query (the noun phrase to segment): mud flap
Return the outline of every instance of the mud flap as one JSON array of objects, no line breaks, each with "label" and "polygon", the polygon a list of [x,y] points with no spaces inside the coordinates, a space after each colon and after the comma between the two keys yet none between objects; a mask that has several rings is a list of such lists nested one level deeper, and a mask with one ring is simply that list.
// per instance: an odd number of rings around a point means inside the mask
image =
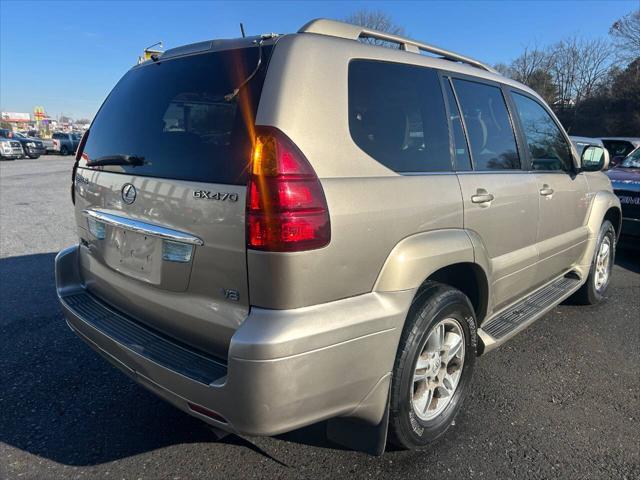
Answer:
[{"label": "mud flap", "polygon": [[388,429],[390,404],[390,388],[387,396],[386,407],[380,423],[373,425],[363,420],[357,418],[341,417],[330,419],[327,423],[327,439],[337,444],[356,451],[367,453],[373,456],[380,456],[384,453],[386,445]]}]

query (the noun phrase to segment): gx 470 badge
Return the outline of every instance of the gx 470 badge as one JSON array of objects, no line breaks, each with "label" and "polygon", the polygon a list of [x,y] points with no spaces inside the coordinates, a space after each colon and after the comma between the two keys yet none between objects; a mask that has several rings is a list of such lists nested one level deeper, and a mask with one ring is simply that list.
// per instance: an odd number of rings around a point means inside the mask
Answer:
[{"label": "gx 470 badge", "polygon": [[193,192],[193,197],[199,199],[203,199],[223,201],[238,202],[238,194],[236,193],[215,192],[200,190]]}]

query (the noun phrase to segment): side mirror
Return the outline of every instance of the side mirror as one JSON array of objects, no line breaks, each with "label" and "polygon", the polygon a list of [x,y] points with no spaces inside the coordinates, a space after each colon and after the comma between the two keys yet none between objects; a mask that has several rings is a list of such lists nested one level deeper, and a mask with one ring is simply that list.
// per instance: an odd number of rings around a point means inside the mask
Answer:
[{"label": "side mirror", "polygon": [[609,167],[609,154],[607,150],[601,146],[589,145],[583,150],[581,158],[581,170],[589,172],[605,170]]}]

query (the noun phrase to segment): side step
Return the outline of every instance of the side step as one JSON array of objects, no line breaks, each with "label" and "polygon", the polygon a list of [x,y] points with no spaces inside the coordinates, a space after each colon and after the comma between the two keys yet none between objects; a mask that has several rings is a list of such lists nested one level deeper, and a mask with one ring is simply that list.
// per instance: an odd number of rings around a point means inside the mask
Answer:
[{"label": "side step", "polygon": [[484,352],[490,351],[518,332],[522,330],[549,311],[579,288],[582,282],[576,273],[571,272],[557,279],[537,290],[519,302],[496,315],[483,324],[479,331],[479,335],[484,345]]}]

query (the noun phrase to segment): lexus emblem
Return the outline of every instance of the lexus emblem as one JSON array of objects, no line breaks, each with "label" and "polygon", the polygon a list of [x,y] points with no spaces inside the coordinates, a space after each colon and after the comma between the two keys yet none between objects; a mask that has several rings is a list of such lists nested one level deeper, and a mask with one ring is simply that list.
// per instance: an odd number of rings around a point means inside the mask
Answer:
[{"label": "lexus emblem", "polygon": [[132,184],[128,183],[122,187],[121,194],[123,201],[127,204],[131,204],[135,201],[137,194],[136,188]]}]

